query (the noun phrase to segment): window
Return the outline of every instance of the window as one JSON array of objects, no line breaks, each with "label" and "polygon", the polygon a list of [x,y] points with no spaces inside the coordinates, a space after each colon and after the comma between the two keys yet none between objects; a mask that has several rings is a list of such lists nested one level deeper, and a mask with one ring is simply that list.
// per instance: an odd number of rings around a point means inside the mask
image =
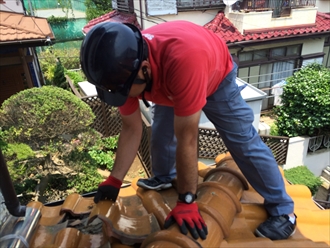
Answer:
[{"label": "window", "polygon": [[272,93],[272,87],[284,80],[288,77],[292,75],[299,64],[302,45],[291,45],[290,46],[278,47],[267,49],[258,50],[243,52],[239,54],[239,62],[240,60],[238,75],[241,79],[263,91],[269,96],[263,100],[262,106],[262,110],[266,110],[272,108],[274,104],[274,96]]},{"label": "window", "polygon": [[225,6],[222,0],[177,0],[177,5],[178,11],[191,10],[196,10],[215,9],[219,9],[219,7],[221,7],[225,8]]},{"label": "window", "polygon": [[120,11],[130,13],[134,13],[134,7],[133,0],[113,0],[112,3],[113,9],[116,9]]}]

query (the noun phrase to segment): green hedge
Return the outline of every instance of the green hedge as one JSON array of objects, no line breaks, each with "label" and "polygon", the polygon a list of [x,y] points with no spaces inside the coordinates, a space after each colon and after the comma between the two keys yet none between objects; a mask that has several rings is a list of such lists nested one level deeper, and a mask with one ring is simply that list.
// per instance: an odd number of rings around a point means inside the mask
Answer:
[{"label": "green hedge", "polygon": [[294,184],[298,184],[307,186],[310,190],[313,196],[317,191],[320,186],[321,186],[322,182],[320,178],[315,176],[306,166],[298,166],[293,168],[285,170],[284,171],[285,178],[289,181]]}]

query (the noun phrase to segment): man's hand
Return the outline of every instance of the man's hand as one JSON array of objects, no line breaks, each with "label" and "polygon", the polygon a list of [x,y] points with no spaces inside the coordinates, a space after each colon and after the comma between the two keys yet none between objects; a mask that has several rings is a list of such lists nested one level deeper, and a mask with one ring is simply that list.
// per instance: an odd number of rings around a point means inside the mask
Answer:
[{"label": "man's hand", "polygon": [[205,222],[201,216],[198,209],[197,203],[188,204],[181,202],[177,202],[176,206],[169,214],[166,219],[164,225],[165,230],[170,226],[176,222],[179,226],[182,233],[186,235],[188,232],[187,227],[194,239],[203,238],[201,239],[206,239],[208,232]]},{"label": "man's hand", "polygon": [[102,182],[99,186],[96,194],[94,197],[94,202],[97,203],[101,200],[105,200],[106,199],[115,202],[119,193],[120,188],[122,184],[122,182],[118,179],[114,177],[110,176],[109,176],[106,181]]}]

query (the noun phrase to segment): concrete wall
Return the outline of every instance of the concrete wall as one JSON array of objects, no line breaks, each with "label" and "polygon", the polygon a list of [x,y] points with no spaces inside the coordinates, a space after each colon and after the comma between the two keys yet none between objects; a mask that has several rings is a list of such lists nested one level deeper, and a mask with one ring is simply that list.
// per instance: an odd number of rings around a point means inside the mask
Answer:
[{"label": "concrete wall", "polygon": [[7,0],[3,2],[5,3],[0,4],[0,9],[1,11],[5,11],[19,13],[24,13],[24,12],[23,6],[20,0],[13,0],[9,1]]},{"label": "concrete wall", "polygon": [[[141,4],[142,8],[140,8],[140,4],[139,1],[135,0],[134,2],[134,6],[135,12],[137,15],[137,19],[140,24],[142,23],[143,29],[146,29],[153,26],[167,21],[182,20],[190,21],[199,25],[204,25],[214,19],[214,18],[217,14],[219,10],[220,9],[208,10],[204,11],[200,10],[195,11],[179,12],[177,14],[159,15],[155,16],[151,16],[146,14],[146,5],[145,0],[141,0]],[[143,19],[141,21],[141,12],[142,14]]]},{"label": "concrete wall", "polygon": [[316,3],[316,7],[318,7],[318,11],[325,13],[329,13],[330,11],[330,0],[317,0]]},{"label": "concrete wall", "polygon": [[246,30],[256,29],[271,28],[277,28],[281,27],[298,25],[309,24],[314,24],[316,19],[317,8],[313,7],[297,9],[291,9],[291,16],[287,17],[272,18],[272,11],[256,12],[245,13],[237,12],[232,12],[228,13],[228,17],[239,31],[242,33]]},{"label": "concrete wall", "polygon": [[309,170],[313,172],[315,176],[320,176],[323,169],[330,165],[330,149],[324,149],[318,150],[313,153],[308,153],[308,144],[311,137],[303,136],[296,137],[290,138],[286,164],[282,167],[285,169],[289,169],[298,166],[303,165],[307,166]]}]

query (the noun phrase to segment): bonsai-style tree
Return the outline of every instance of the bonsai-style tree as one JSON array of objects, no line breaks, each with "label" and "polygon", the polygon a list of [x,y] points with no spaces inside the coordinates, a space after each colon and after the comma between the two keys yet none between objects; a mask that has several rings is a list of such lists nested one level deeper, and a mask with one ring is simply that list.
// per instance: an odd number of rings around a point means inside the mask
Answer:
[{"label": "bonsai-style tree", "polygon": [[[34,200],[44,201],[44,193],[51,183],[56,184],[57,190],[60,185],[64,190],[68,187],[75,187],[80,186],[79,191],[90,190],[86,187],[96,187],[98,182],[103,179],[97,173],[96,169],[98,165],[90,161],[87,151],[83,151],[81,155],[85,155],[85,163],[83,164],[82,159],[74,158],[72,163],[66,164],[63,160],[66,155],[69,156],[73,150],[85,140],[88,147],[94,144],[94,139],[100,139],[96,132],[91,132],[89,127],[93,122],[95,116],[90,107],[84,102],[73,94],[66,90],[53,86],[42,86],[44,87],[24,90],[12,96],[3,103],[0,109],[0,146],[4,153],[10,173],[18,194],[23,193],[29,193],[36,197]],[[82,177],[85,177],[85,181],[80,182]],[[75,150],[80,152],[80,147]],[[66,185],[69,181],[72,185]],[[65,179],[70,177],[70,181]]]}]

